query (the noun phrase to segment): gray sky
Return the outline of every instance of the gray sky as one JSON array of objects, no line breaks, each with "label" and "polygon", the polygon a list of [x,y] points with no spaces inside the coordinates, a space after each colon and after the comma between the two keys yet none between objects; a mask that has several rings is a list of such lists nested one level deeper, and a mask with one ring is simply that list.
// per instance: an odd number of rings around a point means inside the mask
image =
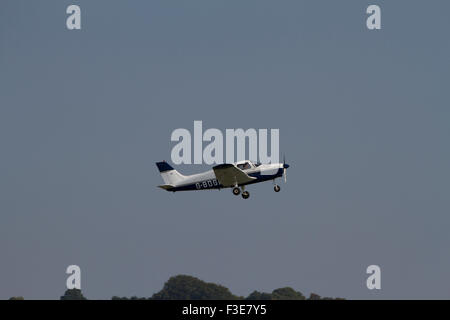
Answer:
[{"label": "gray sky", "polygon": [[[450,207],[449,92],[450,76],[449,1],[267,1],[196,1],[33,1],[1,0],[0,13],[0,299],[20,295],[31,298],[56,299],[65,291],[66,267],[75,263],[82,268],[82,290],[88,298],[108,299],[112,296],[152,296],[171,275],[188,274],[227,286],[234,294],[247,295],[253,290],[268,291],[288,285],[306,294],[355,298],[450,298],[449,211]],[[171,194],[155,187],[163,182],[154,163],[163,159],[170,160],[172,130],[179,128],[193,129],[193,120],[202,120],[204,128],[280,128],[280,153],[285,153],[289,164],[288,181],[276,195],[270,182],[249,187],[251,199],[236,198],[229,190]],[[366,266],[377,263],[382,269],[382,291],[373,292],[366,289]],[[66,30],[66,7],[74,2],[82,8],[82,31]],[[365,25],[367,5],[378,4],[382,10],[382,31],[368,31]],[[209,169],[205,165],[177,166],[183,174]]]}]

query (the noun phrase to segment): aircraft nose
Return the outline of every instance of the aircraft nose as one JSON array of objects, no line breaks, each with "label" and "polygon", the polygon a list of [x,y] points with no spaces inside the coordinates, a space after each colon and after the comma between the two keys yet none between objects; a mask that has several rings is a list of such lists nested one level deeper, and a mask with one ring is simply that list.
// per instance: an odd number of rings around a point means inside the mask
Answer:
[{"label": "aircraft nose", "polygon": [[283,168],[287,169],[287,168],[291,167],[287,164],[283,164]]}]

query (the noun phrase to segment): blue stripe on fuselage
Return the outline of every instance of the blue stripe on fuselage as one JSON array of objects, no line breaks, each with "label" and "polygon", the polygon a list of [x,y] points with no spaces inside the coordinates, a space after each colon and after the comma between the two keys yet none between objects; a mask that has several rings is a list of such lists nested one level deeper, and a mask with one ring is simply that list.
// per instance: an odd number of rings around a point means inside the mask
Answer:
[{"label": "blue stripe on fuselage", "polygon": [[[209,184],[213,180],[209,179],[207,180],[199,181],[195,183],[174,187],[166,190],[174,192],[179,191],[184,191],[203,190],[207,190],[220,189],[225,188],[219,183],[215,184],[213,183]],[[279,168],[275,174],[271,175],[263,175],[258,171],[248,174],[249,176],[257,178],[247,183],[241,184],[239,186],[257,183],[275,179],[283,175],[283,169]]]}]

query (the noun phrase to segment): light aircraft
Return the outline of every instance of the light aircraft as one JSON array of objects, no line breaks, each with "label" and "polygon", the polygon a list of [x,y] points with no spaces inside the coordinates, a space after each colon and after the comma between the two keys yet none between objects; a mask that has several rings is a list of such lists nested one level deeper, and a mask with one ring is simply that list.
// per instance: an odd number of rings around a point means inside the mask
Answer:
[{"label": "light aircraft", "polygon": [[249,192],[244,189],[246,185],[272,180],[274,181],[274,191],[279,192],[281,188],[275,183],[275,179],[283,176],[286,183],[286,172],[289,165],[284,162],[275,164],[266,164],[254,163],[248,160],[237,162],[233,164],[222,164],[214,166],[211,170],[202,173],[185,176],[181,174],[165,161],[156,163],[165,184],[157,186],[165,190],[174,192],[178,191],[199,190],[207,190],[214,189],[231,188],[234,195],[240,195],[242,190],[242,196],[245,200],[250,196]]}]

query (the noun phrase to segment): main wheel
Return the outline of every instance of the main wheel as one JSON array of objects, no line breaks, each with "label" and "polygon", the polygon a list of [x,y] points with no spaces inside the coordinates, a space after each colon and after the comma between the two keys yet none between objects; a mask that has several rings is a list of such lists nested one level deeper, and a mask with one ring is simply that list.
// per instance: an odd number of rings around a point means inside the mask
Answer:
[{"label": "main wheel", "polygon": [[281,188],[279,187],[281,186],[275,185],[274,187],[274,191],[277,192],[279,192]]},{"label": "main wheel", "polygon": [[234,187],[232,191],[235,196],[236,194],[236,196],[240,194],[240,189],[238,187]]},{"label": "main wheel", "polygon": [[250,195],[248,191],[244,191],[242,194],[243,199],[245,199],[249,198]]}]

